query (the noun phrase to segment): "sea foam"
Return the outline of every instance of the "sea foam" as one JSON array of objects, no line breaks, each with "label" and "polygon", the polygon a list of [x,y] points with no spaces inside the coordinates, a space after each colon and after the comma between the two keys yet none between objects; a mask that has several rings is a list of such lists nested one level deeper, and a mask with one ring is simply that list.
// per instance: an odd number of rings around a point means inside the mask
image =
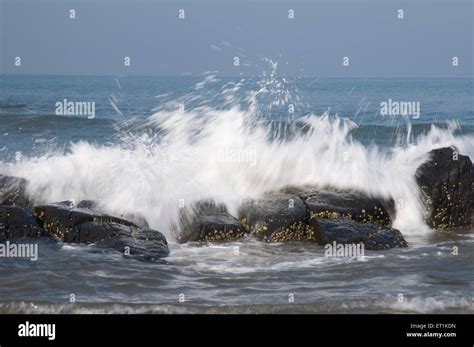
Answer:
[{"label": "sea foam", "polygon": [[[237,83],[229,83],[223,88],[216,91],[212,86],[217,78],[209,77],[197,84],[194,91],[182,98],[165,102],[156,109],[151,117],[119,132],[120,140],[118,144],[96,145],[83,141],[71,143],[67,150],[52,151],[39,157],[19,156],[15,162],[0,163],[0,172],[27,178],[29,192],[40,202],[90,199],[98,201],[100,208],[113,214],[139,214],[144,216],[152,228],[156,228],[172,239],[172,227],[176,221],[181,207],[202,199],[209,198],[225,203],[234,216],[241,200],[260,196],[266,192],[290,185],[310,185],[357,189],[366,193],[395,199],[397,210],[394,226],[409,236],[429,232],[422,218],[423,207],[415,177],[416,168],[428,158],[427,153],[434,148],[455,145],[462,154],[474,155],[474,141],[471,137],[454,136],[460,125],[452,122],[446,129],[435,126],[415,139],[408,124],[406,136],[395,147],[383,148],[373,145],[365,146],[353,138],[351,133],[358,125],[346,118],[327,113],[321,115],[307,114],[297,119],[290,114],[287,120],[277,124],[265,121],[275,107],[297,106],[301,102],[289,81],[275,77],[276,66],[272,65],[274,69],[258,83],[254,89],[243,97],[238,96],[247,82],[244,78]],[[254,153],[254,161],[223,159],[222,150],[232,153]],[[218,97],[222,99],[221,107],[212,107],[206,101]],[[292,129],[295,133],[291,136],[281,136]]]}]

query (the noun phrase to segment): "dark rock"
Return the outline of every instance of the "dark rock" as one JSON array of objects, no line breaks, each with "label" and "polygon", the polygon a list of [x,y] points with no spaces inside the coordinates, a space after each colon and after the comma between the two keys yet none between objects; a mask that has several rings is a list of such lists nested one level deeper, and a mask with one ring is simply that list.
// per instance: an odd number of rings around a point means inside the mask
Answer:
[{"label": "dark rock", "polygon": [[363,243],[366,250],[381,250],[393,248],[404,247],[408,246],[406,242],[399,230],[376,224],[364,223],[360,223],[347,218],[331,219],[320,218],[312,220],[311,224],[316,232],[316,241],[321,245],[331,244],[334,241],[340,244],[356,244]]},{"label": "dark rock", "polygon": [[391,219],[389,211],[394,211],[393,206],[393,201],[389,201],[377,198],[373,198],[359,192],[350,192],[320,191],[308,197],[305,201],[312,217],[323,218],[348,218],[361,223],[375,223],[383,225],[391,225]]},{"label": "dark rock", "polygon": [[317,189],[309,187],[287,187],[282,191],[297,194],[306,204],[312,218],[348,218],[363,223],[375,223],[383,225],[391,225],[391,215],[395,214],[394,204],[393,200],[384,199],[384,198],[371,197],[361,192],[346,190],[345,191],[332,189]]},{"label": "dark rock", "polygon": [[132,213],[128,214],[124,214],[120,216],[120,218],[131,222],[132,223],[139,226],[140,228],[145,229],[149,229],[150,227],[147,220],[143,215],[136,213],[130,214]]},{"label": "dark rock", "polygon": [[26,192],[26,180],[22,178],[9,176],[0,175],[0,205],[13,206],[29,207],[30,201]]},{"label": "dark rock", "polygon": [[[41,225],[49,235],[66,243],[79,243],[94,244],[99,247],[104,248],[111,248],[120,251],[127,255],[134,256],[149,260],[165,257],[169,254],[166,238],[158,231],[146,228],[141,228],[134,223],[125,219],[108,215],[88,208],[81,208],[75,207],[73,203],[68,201],[34,207],[35,214]],[[79,204],[83,206],[91,207],[91,204]]]},{"label": "dark rock", "polygon": [[34,207],[34,214],[28,210],[18,206],[0,206],[0,239],[32,238],[43,237],[48,237],[68,243],[79,243],[94,244],[98,247],[115,249],[129,256],[137,257],[147,260],[157,259],[170,255],[166,239],[159,231],[139,227],[134,223],[124,219],[101,213],[91,209],[96,204],[84,203],[79,205],[87,208],[77,208],[72,201],[64,201],[52,204]]},{"label": "dark rock", "polygon": [[261,240],[273,242],[298,241],[312,240],[313,236],[313,232],[307,223],[310,216],[305,204],[300,198],[294,195],[282,194],[270,194],[259,200],[248,200],[243,203],[239,209],[239,218],[242,224],[248,232]]},{"label": "dark rock", "polygon": [[130,225],[126,225],[113,222],[106,222],[98,220],[99,221],[85,222],[73,227],[71,231],[66,234],[63,241],[67,243],[84,243],[88,244],[93,243],[98,247],[114,249],[123,253],[128,256],[136,256],[147,260],[151,260],[165,257],[169,255],[169,249],[165,236],[158,231],[150,229],[143,229]]},{"label": "dark rock", "polygon": [[419,167],[416,172],[416,177],[418,185],[420,186],[427,211],[425,218],[429,226],[439,229],[443,229],[461,227],[467,227],[471,226],[472,199],[474,196],[472,192],[472,178],[474,173],[472,167],[472,162],[468,156],[461,155],[453,148],[442,148],[433,150],[429,153],[430,159]]},{"label": "dark rock", "polygon": [[[133,223],[141,227],[142,228],[148,229],[149,225],[145,217],[139,214],[127,214],[125,215],[121,215],[120,218],[124,219]],[[74,207],[78,208],[91,210],[97,212],[95,213],[100,213],[97,209],[99,205],[96,201],[92,200],[82,200]]]},{"label": "dark rock", "polygon": [[183,209],[180,214],[180,231],[177,237],[178,242],[182,243],[187,242],[203,241],[208,242],[231,241],[240,239],[244,237],[244,228],[240,222],[236,218],[229,214],[224,204],[217,204],[209,199],[197,202],[191,209]]},{"label": "dark rock", "polygon": [[128,226],[138,227],[137,225],[127,220],[98,212],[90,209],[74,207],[74,203],[67,201],[58,203],[36,206],[33,209],[36,217],[39,221],[41,226],[50,234],[61,239],[77,225],[87,222],[112,222]]},{"label": "dark rock", "polygon": [[0,206],[0,239],[7,239],[30,238],[48,236],[45,230],[40,227],[34,215],[30,211],[18,206]]},{"label": "dark rock", "polygon": [[93,200],[82,200],[75,206],[78,208],[90,209],[94,209],[97,205],[97,202]]}]

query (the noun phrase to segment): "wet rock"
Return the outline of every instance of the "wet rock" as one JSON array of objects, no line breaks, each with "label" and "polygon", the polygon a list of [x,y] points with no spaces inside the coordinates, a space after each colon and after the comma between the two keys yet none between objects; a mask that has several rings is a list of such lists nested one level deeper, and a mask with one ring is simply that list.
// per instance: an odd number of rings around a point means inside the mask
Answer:
[{"label": "wet rock", "polygon": [[224,204],[217,204],[209,199],[197,202],[191,209],[182,209],[180,216],[180,231],[177,237],[178,242],[182,243],[187,242],[199,242],[201,241],[208,242],[231,241],[243,238],[245,230],[242,224],[236,218],[229,214]]},{"label": "wet rock", "polygon": [[376,224],[366,223],[362,223],[346,218],[331,219],[321,218],[311,220],[313,227],[316,232],[315,240],[321,245],[332,244],[334,241],[339,244],[356,244],[363,243],[366,250],[381,250],[393,248],[406,247],[407,243],[399,230]]},{"label": "wet rock", "polygon": [[142,215],[137,213],[132,213],[134,214],[124,214],[119,217],[126,220],[127,220],[143,229],[149,229],[150,227],[146,218]]},{"label": "wet rock", "polygon": [[239,218],[246,231],[261,240],[272,242],[301,241],[312,240],[314,236],[313,232],[307,223],[310,216],[305,204],[298,196],[286,194],[268,194],[264,198],[256,200],[247,200],[239,207]]},{"label": "wet rock", "polygon": [[165,236],[158,231],[150,229],[141,229],[135,226],[129,225],[125,225],[114,222],[106,222],[98,220],[99,221],[85,222],[73,227],[72,230],[65,235],[63,241],[67,243],[83,243],[88,244],[92,243],[101,248],[113,249],[123,253],[125,256],[139,257],[145,260],[152,260],[162,258],[169,255],[169,249]]},{"label": "wet rock", "polygon": [[52,204],[35,206],[33,210],[36,217],[39,221],[41,226],[51,235],[61,239],[77,225],[87,222],[112,222],[128,226],[139,227],[135,224],[125,219],[112,216],[93,210],[85,208],[79,208],[75,207],[73,202],[67,201]]},{"label": "wet rock", "polygon": [[43,237],[48,236],[45,230],[41,228],[32,212],[19,206],[0,206],[0,239],[7,239],[30,238]]},{"label": "wet rock", "polygon": [[22,178],[9,176],[0,175],[0,205],[13,206],[29,207],[30,201],[26,192],[26,180]]},{"label": "wet rock", "polygon": [[297,194],[305,203],[310,213],[310,218],[348,218],[363,223],[375,223],[383,225],[391,225],[391,215],[395,215],[394,201],[388,199],[371,197],[361,192],[347,190],[323,189],[319,189],[308,187],[287,187],[282,191]]},{"label": "wet rock", "polygon": [[323,218],[347,218],[362,223],[375,223],[383,225],[391,225],[391,219],[389,211],[394,211],[393,205],[393,201],[390,201],[377,198],[373,198],[359,192],[355,192],[345,191],[341,192],[333,191],[320,191],[307,197],[305,201],[312,217]]},{"label": "wet rock", "polygon": [[97,205],[97,202],[93,200],[81,200],[76,206],[77,208],[92,209],[90,210],[94,209]]},{"label": "wet rock", "polygon": [[[146,228],[145,229],[149,228],[149,225],[145,217],[139,214],[134,213],[136,214],[129,214],[121,215],[120,218],[124,219],[133,223],[137,225],[142,228]],[[75,207],[77,208],[86,209],[100,213],[98,209],[99,204],[96,201],[92,200],[81,200]]]},{"label": "wet rock", "polygon": [[417,182],[423,194],[423,197],[427,210],[425,218],[429,226],[439,229],[444,229],[460,227],[468,227],[471,225],[472,203],[474,196],[472,192],[472,179],[474,172],[470,158],[464,155],[460,155],[454,148],[442,148],[433,150],[429,153],[430,159],[419,167],[416,172],[416,176]]},{"label": "wet rock", "polygon": [[49,237],[67,243],[76,243],[95,244],[97,247],[115,249],[128,256],[137,257],[147,260],[151,260],[166,257],[169,253],[168,245],[165,236],[158,231],[146,228],[141,228],[128,220],[108,215],[91,209],[96,204],[88,203],[79,203],[80,208],[76,207],[72,201],[64,201],[52,204],[37,206],[33,208],[34,213],[19,206],[0,206],[0,239]]},{"label": "wet rock", "polygon": [[[87,208],[77,208],[72,201],[66,201],[47,205],[35,206],[34,209],[35,216],[47,233],[53,237],[66,243],[77,243],[94,244],[99,247],[114,249],[119,251],[126,255],[134,256],[149,260],[165,257],[169,254],[166,238],[158,231],[146,228],[141,228],[134,223],[125,219],[98,212]],[[77,205],[90,207],[92,204],[79,204]]]}]

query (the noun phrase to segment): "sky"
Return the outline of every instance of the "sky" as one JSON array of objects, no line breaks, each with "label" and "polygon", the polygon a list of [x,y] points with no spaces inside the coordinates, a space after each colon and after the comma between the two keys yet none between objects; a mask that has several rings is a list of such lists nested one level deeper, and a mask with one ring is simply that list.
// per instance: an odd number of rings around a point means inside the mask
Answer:
[{"label": "sky", "polygon": [[[197,75],[213,70],[224,76],[258,75],[268,58],[278,62],[278,74],[301,77],[473,77],[474,41],[473,25],[474,11],[474,0],[412,0],[408,1],[382,0],[273,0],[197,0],[191,1],[165,0],[0,0],[0,74],[110,75],[131,75],[162,76]],[[403,9],[404,19],[398,19],[398,9]],[[21,66],[15,66],[15,57],[21,57]],[[343,57],[349,57],[349,66],[343,66]],[[180,8],[184,10],[185,19],[178,18]],[[69,17],[71,8],[75,10],[75,20]],[[294,10],[294,19],[288,18],[289,9]],[[458,66],[452,66],[453,56],[458,58]],[[234,65],[234,57],[240,57],[239,66]],[[130,66],[125,66],[125,57],[130,57]]]}]

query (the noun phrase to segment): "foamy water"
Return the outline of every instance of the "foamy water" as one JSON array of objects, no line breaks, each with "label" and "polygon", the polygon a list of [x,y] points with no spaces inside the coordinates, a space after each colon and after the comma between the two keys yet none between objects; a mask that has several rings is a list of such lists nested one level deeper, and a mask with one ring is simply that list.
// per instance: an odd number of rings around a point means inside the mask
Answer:
[{"label": "foamy water", "polygon": [[[151,226],[161,231],[172,241],[174,235],[170,232],[182,205],[189,205],[201,199],[211,198],[226,204],[234,215],[242,199],[260,196],[264,193],[290,185],[312,185],[354,189],[395,200],[397,212],[393,225],[408,236],[423,234],[429,231],[422,218],[423,207],[415,180],[415,170],[426,159],[429,151],[435,148],[455,145],[462,154],[474,155],[474,140],[472,136],[454,136],[460,125],[453,122],[446,128],[434,126],[427,133],[413,137],[410,123],[395,147],[381,148],[374,144],[366,146],[354,139],[351,133],[358,125],[342,115],[326,113],[321,115],[309,114],[296,119],[289,112],[287,122],[275,127],[274,123],[261,120],[276,107],[297,107],[303,103],[291,83],[275,76],[276,65],[272,63],[272,72],[257,83],[256,89],[243,93],[247,88],[245,79],[216,90],[212,87],[217,78],[211,75],[197,84],[192,92],[180,98],[164,101],[151,116],[118,133],[120,141],[114,144],[94,144],[84,141],[73,142],[67,150],[51,150],[40,156],[33,157],[18,152],[15,162],[0,164],[0,172],[27,178],[29,192],[40,202],[51,202],[72,199],[79,201],[83,199],[97,200],[101,209],[114,214],[142,214]],[[223,99],[223,106],[218,109],[207,104],[214,96]],[[185,106],[192,103],[198,106],[188,110]]]},{"label": "foamy water", "polygon": [[[141,262],[89,245],[67,245],[44,240],[39,242],[38,262],[9,259],[0,262],[0,312],[5,313],[434,313],[473,313],[472,294],[474,286],[473,237],[469,230],[432,232],[421,219],[423,208],[414,174],[431,149],[454,145],[461,153],[474,157],[473,115],[465,81],[361,81],[292,81],[277,76],[275,63],[269,62],[270,72],[258,80],[223,80],[209,73],[189,91],[180,94],[175,90],[188,90],[187,79],[125,79],[112,84],[119,88],[110,97],[107,78],[77,78],[65,83],[66,77],[36,77],[34,89],[26,79],[6,78],[4,94],[20,107],[1,109],[11,101],[0,101],[0,173],[24,177],[29,181],[28,188],[38,202],[91,199],[98,201],[101,209],[113,214],[141,214],[170,240],[170,255],[165,262]],[[397,211],[394,226],[401,229],[410,247],[376,252],[367,250],[364,257],[350,259],[326,258],[323,247],[310,243],[262,243],[251,238],[222,244],[177,244],[171,231],[180,207],[205,198],[212,198],[226,204],[234,215],[241,199],[258,196],[285,186],[306,184],[350,188],[394,199]],[[72,95],[84,84],[99,100],[95,120],[48,115],[47,109],[66,92]],[[379,118],[374,107],[388,95],[401,93],[406,101],[415,95],[422,100],[422,119]],[[301,85],[311,97],[306,100],[295,85]],[[429,93],[419,94],[419,90],[437,90],[436,97]],[[76,304],[69,303],[69,293],[76,294]],[[463,116],[459,122],[445,120]],[[444,122],[434,122],[440,113]],[[458,255],[452,255],[453,246],[458,248]],[[104,105],[108,105],[112,114],[108,116]],[[79,93],[77,100],[88,98]],[[182,293],[186,302],[178,302]],[[159,95],[149,95],[156,88]],[[296,113],[289,113],[292,104]]]}]

